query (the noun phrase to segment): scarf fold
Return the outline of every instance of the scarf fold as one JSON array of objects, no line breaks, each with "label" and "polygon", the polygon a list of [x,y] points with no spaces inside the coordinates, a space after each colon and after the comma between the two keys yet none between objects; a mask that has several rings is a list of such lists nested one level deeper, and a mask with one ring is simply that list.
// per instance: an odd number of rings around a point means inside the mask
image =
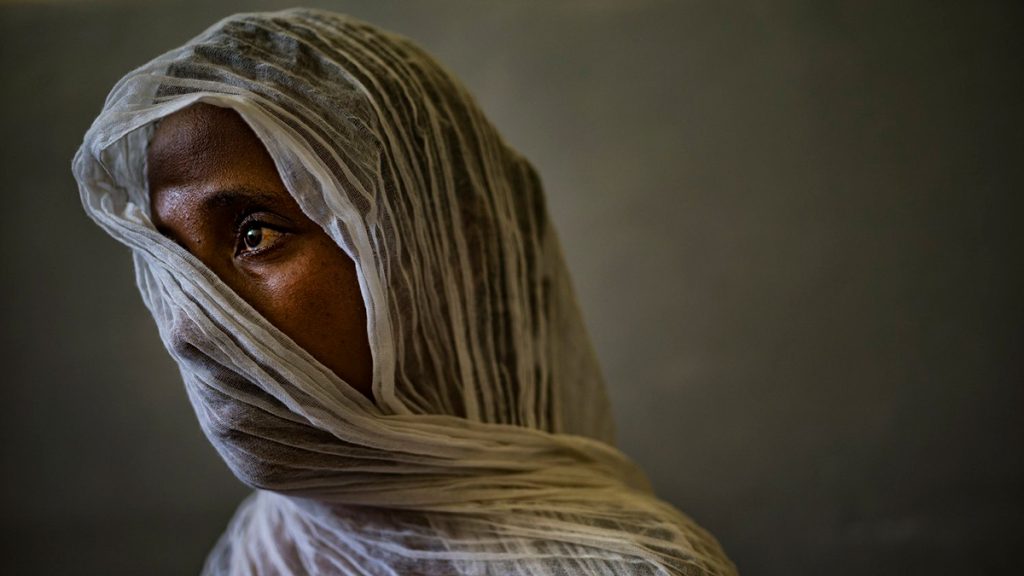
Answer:
[{"label": "scarf fold", "polygon": [[[613,446],[612,420],[600,371],[584,327],[537,175],[528,162],[507,146],[458,82],[410,41],[344,16],[309,9],[228,17],[189,42],[130,73],[114,87],[72,165],[86,211],[102,228],[132,249],[139,289],[181,374],[202,429],[236,476],[257,490],[241,507],[204,567],[207,574],[730,574],[736,571],[710,535],[652,494],[641,471]],[[301,207],[356,263],[374,366],[372,401],[361,395],[268,322],[197,259],[155,230],[150,218],[145,172],[146,148],[156,120],[199,101],[233,109],[246,121],[269,151],[287,188]]]}]

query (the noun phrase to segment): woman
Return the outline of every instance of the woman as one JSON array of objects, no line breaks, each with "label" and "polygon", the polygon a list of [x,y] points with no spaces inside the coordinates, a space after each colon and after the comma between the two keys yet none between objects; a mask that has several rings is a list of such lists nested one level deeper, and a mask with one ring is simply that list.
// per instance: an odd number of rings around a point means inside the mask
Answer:
[{"label": "woman", "polygon": [[340,15],[296,10],[228,17],[185,45],[132,72],[116,85],[73,162],[84,205],[96,222],[132,249],[140,290],[181,373],[202,428],[237,477],[258,490],[244,502],[204,567],[208,574],[727,574],[735,570],[712,537],[652,494],[640,470],[612,446],[612,424],[598,366],[587,338],[536,174],[527,162],[506,146],[460,85],[411,42]]}]

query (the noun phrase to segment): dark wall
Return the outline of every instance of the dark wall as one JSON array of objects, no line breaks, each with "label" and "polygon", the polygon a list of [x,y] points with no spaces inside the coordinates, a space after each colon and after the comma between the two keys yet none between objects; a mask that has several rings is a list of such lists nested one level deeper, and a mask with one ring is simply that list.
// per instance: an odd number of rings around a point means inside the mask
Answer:
[{"label": "dark wall", "polygon": [[[715,533],[745,574],[1022,574],[1024,367],[1024,282],[1022,272],[1022,9],[1018,2],[715,2],[465,2],[338,2],[328,5],[414,37],[464,79],[510,142],[532,159],[541,172],[616,409],[622,447],[648,470],[658,492]],[[0,230],[3,396],[0,408],[2,563],[10,574],[194,574],[244,492],[202,437],[175,371],[134,288],[128,253],[85,219],[69,169],[70,159],[110,87],[122,74],[234,11],[283,7],[272,2],[96,3],[5,3],[0,8],[3,207]]]}]

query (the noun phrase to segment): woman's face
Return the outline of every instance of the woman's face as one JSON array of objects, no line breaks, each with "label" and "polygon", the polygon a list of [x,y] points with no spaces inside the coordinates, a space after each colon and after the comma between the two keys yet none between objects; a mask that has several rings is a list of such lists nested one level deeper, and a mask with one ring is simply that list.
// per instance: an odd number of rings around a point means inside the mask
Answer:
[{"label": "woman's face", "polygon": [[198,103],[164,118],[157,127],[148,150],[148,178],[152,217],[157,229],[187,249],[273,324],[346,382],[367,396],[372,386],[372,360],[368,343],[365,311],[353,262],[318,225],[305,216],[284,185],[267,150],[241,117],[234,110]]}]

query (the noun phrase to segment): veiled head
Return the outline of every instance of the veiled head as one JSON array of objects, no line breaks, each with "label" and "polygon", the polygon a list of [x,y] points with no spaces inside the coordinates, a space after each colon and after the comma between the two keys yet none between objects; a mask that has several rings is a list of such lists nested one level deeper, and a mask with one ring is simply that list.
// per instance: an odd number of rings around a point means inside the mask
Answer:
[{"label": "veiled head", "polygon": [[[351,19],[319,11],[236,15],[124,77],[113,90],[74,161],[85,210],[107,231],[132,249],[140,291],[178,365],[201,426],[234,473],[247,484],[266,490],[244,505],[211,560],[212,572],[289,563],[298,572],[342,572],[374,566],[370,573],[584,573],[681,573],[729,565],[713,540],[668,506],[651,497],[642,473],[612,446],[612,424],[602,382],[535,171],[499,137],[458,81],[409,41]],[[352,504],[373,518],[353,522]]]}]

